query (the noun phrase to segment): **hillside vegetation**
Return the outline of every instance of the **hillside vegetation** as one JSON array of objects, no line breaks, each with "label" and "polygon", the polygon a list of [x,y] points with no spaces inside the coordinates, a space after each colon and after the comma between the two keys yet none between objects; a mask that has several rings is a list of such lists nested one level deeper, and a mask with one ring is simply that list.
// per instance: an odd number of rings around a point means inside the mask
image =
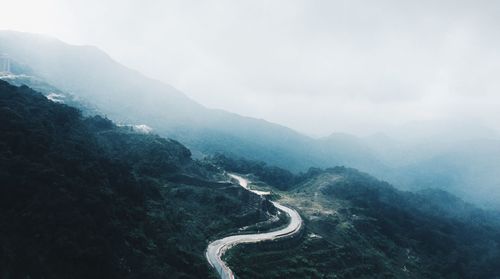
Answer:
[{"label": "hillside vegetation", "polygon": [[[240,278],[496,278],[500,276],[498,264],[500,260],[500,217],[498,213],[479,209],[441,190],[428,189],[417,193],[399,191],[388,184],[356,170],[342,167],[324,169],[312,169],[289,180],[296,182],[283,190],[282,184],[271,188],[281,203],[297,208],[306,221],[306,231],[301,240],[280,246],[252,245],[237,247],[228,253],[229,264]],[[255,168],[256,162],[239,160],[239,169]],[[266,174],[274,168],[261,165],[257,170]],[[264,175],[262,180],[271,181],[280,178],[278,174],[272,179]],[[261,188],[263,183],[257,183]]]},{"label": "hillside vegetation", "polygon": [[192,160],[190,151],[178,142],[148,134],[138,134],[125,127],[118,127],[108,119],[98,116],[85,119],[77,109],[50,101],[42,95],[26,87],[16,87],[0,80],[0,212],[0,278],[205,278],[214,276],[204,258],[204,251],[209,240],[234,231],[238,228],[266,220],[266,213],[274,208],[259,197],[231,183],[215,182],[223,178],[217,169],[211,165]]}]

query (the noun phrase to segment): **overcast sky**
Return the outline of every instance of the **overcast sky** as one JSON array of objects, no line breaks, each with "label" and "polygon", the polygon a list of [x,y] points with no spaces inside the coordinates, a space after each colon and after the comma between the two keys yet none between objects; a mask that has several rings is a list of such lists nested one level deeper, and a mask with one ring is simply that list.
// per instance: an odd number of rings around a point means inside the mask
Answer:
[{"label": "overcast sky", "polygon": [[204,105],[273,121],[312,135],[326,135],[332,132],[367,134],[410,121],[432,120],[439,118],[474,119],[498,129],[500,121],[500,1],[370,1],[316,1],[312,0],[254,1],[224,1],[74,0],[0,0],[0,28],[48,34],[70,43],[96,45],[121,63],[174,86]]}]

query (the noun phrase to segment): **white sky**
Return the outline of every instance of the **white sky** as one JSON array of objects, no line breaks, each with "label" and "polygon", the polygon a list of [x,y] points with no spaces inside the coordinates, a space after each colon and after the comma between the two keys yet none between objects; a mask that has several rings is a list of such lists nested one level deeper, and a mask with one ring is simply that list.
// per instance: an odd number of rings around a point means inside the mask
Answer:
[{"label": "white sky", "polygon": [[177,87],[192,98],[209,107],[223,109],[276,122],[313,135],[326,135],[334,131],[367,134],[409,121],[432,120],[437,118],[476,119],[498,130],[500,119],[500,1],[451,1],[369,1],[348,0],[344,1],[287,0],[277,1],[191,1],[113,0],[109,1],[87,0],[0,0],[0,28],[48,34],[74,44],[85,44],[97,46],[125,65]]}]

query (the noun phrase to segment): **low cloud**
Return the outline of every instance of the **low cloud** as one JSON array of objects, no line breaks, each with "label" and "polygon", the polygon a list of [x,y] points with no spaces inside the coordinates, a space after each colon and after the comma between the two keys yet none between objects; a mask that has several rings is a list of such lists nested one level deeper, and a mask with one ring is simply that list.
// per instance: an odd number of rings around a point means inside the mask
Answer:
[{"label": "low cloud", "polygon": [[224,109],[281,123],[310,134],[326,135],[334,131],[368,133],[406,122],[444,117],[451,118],[472,117],[494,126],[500,119],[496,109],[500,103],[500,59],[499,50],[500,3],[495,1],[377,1],[218,1],[212,2],[184,1],[150,2],[126,0],[122,1],[31,1],[21,0],[1,4],[5,17],[0,18],[0,28],[46,33],[73,43],[97,45],[119,61],[148,75],[171,84],[207,106]]}]

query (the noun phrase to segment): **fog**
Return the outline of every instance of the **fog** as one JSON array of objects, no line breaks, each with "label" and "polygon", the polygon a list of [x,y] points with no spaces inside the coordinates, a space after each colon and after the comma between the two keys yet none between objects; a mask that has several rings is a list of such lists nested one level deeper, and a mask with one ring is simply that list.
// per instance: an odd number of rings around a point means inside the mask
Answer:
[{"label": "fog", "polygon": [[[38,57],[25,63],[38,65],[48,82],[58,86],[71,85],[67,90],[78,88],[114,120],[132,125],[147,125],[160,134],[180,140],[198,154],[222,151],[284,167],[298,172],[312,166],[324,167],[346,165],[368,172],[401,188],[415,190],[431,187],[443,188],[467,200],[488,203],[500,209],[500,185],[498,181],[500,146],[500,53],[500,18],[500,3],[493,1],[355,1],[140,1],[125,0],[101,1],[26,0],[12,1],[1,0],[0,29],[38,33],[51,36],[69,44],[96,46],[120,63],[143,74],[173,86],[200,104],[280,124],[317,139],[312,139],[268,122],[206,110],[167,86],[163,86],[123,69],[86,48],[74,53],[65,45],[47,41],[44,47],[21,47],[16,58]],[[71,67],[59,72],[58,65],[66,65],[64,59],[71,60]],[[14,53],[19,42],[4,44]]]},{"label": "fog", "polygon": [[222,1],[211,2],[185,1],[68,1],[56,0],[34,1],[9,1],[1,0],[0,29],[10,29],[51,35],[70,43],[98,46],[120,62],[149,76],[173,85],[197,101],[209,107],[223,109],[279,123],[311,135],[324,136],[336,131],[364,135],[392,129],[407,122],[449,119],[455,122],[468,118],[498,131],[500,95],[500,55],[499,20],[500,4],[496,1],[379,1]]}]

